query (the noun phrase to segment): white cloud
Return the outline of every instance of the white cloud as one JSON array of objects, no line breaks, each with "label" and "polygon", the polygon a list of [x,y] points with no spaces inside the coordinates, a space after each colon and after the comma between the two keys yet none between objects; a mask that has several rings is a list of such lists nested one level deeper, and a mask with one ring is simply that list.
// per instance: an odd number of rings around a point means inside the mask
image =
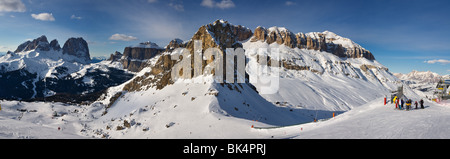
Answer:
[{"label": "white cloud", "polygon": [[5,53],[10,50],[12,50],[8,47],[4,46],[0,46],[0,52],[5,52]]},{"label": "white cloud", "polygon": [[235,7],[235,5],[233,1],[231,0],[221,0],[219,3],[214,1],[215,0],[202,0],[201,6],[207,7],[210,8],[215,8],[226,9]]},{"label": "white cloud", "polygon": [[215,5],[213,4],[216,3],[212,0],[203,0],[201,4],[201,6],[209,7],[210,8],[214,8]]},{"label": "white cloud", "polygon": [[155,3],[159,0],[147,0],[148,3]]},{"label": "white cloud", "polygon": [[26,7],[25,6],[22,2],[21,0],[0,0],[0,12],[24,12],[26,11]]},{"label": "white cloud", "polygon": [[32,17],[37,20],[46,21],[55,21],[55,19],[52,14],[53,13],[41,13],[39,14],[31,14]]},{"label": "white cloud", "polygon": [[78,16],[73,15],[72,14],[71,19],[81,20],[83,18]]},{"label": "white cloud", "polygon": [[110,40],[127,41],[133,41],[138,40],[138,38],[131,36],[130,36],[123,34],[116,34],[112,35],[109,39]]},{"label": "white cloud", "polygon": [[441,59],[437,59],[435,60],[431,60],[425,61],[425,63],[432,64],[438,63],[445,64],[450,64],[450,60]]},{"label": "white cloud", "polygon": [[169,6],[173,8],[178,11],[184,11],[184,5],[180,3],[176,3],[172,2],[168,4],[170,5]]},{"label": "white cloud", "polygon": [[294,2],[290,1],[286,1],[285,4],[287,6],[291,6],[297,4]]},{"label": "white cloud", "polygon": [[216,3],[216,6],[219,8],[224,9],[231,8],[235,7],[235,5],[233,1],[229,0],[223,0],[219,3]]}]

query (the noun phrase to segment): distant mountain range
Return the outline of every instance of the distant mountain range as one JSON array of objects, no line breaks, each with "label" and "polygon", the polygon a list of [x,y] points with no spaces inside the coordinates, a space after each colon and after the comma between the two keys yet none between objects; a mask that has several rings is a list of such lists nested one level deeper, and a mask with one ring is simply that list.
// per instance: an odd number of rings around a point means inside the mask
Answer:
[{"label": "distant mountain range", "polygon": [[95,101],[104,90],[111,86],[120,84],[131,78],[133,74],[124,72],[121,67],[115,66],[111,64],[91,64],[91,60],[87,43],[83,38],[71,38],[67,40],[62,49],[55,38],[49,43],[46,36],[41,36],[34,40],[25,42],[19,46],[14,52],[9,52],[5,55],[0,57],[0,83],[3,83],[0,87],[0,98],[4,99],[21,100],[43,100],[79,103],[89,101]]},{"label": "distant mountain range", "polygon": [[414,83],[436,83],[443,79],[450,79],[450,75],[442,75],[442,76],[436,73],[430,71],[424,72],[414,70],[408,74],[396,73],[393,74],[401,80],[408,81]]}]

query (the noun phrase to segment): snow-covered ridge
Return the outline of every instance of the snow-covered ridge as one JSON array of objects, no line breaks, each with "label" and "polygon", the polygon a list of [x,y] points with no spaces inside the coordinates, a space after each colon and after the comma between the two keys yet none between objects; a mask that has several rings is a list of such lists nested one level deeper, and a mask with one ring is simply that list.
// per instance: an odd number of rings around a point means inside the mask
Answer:
[{"label": "snow-covered ridge", "polygon": [[330,31],[327,30],[323,32],[314,32],[306,33],[306,35],[313,37],[317,39],[320,38],[320,35],[324,35],[326,42],[329,43],[339,44],[343,46],[345,48],[360,48],[364,49],[364,48],[350,39],[340,36]]},{"label": "snow-covered ridge", "polygon": [[281,44],[285,45],[291,48],[295,48],[324,51],[338,56],[346,58],[365,58],[371,60],[376,60],[372,53],[353,41],[347,38],[342,37],[332,32],[328,31],[321,32],[299,33],[295,34],[283,27],[279,27],[275,26],[267,29],[260,26],[255,29],[254,34],[250,41],[253,42],[261,41],[270,44],[274,43]]},{"label": "snow-covered ridge", "polygon": [[55,39],[49,44],[46,37],[44,35],[32,41],[28,41],[20,45],[15,52],[10,52],[4,56],[0,57],[0,72],[9,72],[24,69],[34,74],[38,74],[42,78],[50,76],[54,71],[55,68],[60,67],[64,67],[68,68],[68,72],[74,72],[79,70],[85,65],[90,63],[90,58],[88,49],[85,41],[81,38],[71,38],[67,41],[62,49],[60,48],[57,40]]},{"label": "snow-covered ridge", "polygon": [[419,83],[436,83],[440,81],[441,79],[446,78],[446,76],[442,76],[436,73],[430,71],[424,72],[413,70],[413,71],[407,74],[398,73],[394,73],[394,75],[398,77],[399,79],[407,81],[413,81]]}]

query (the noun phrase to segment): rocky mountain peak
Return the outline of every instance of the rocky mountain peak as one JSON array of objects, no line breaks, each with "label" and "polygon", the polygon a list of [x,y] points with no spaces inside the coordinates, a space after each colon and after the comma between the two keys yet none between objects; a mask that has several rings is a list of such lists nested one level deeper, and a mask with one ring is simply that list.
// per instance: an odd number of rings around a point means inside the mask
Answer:
[{"label": "rocky mountain peak", "polygon": [[408,81],[413,81],[419,83],[436,83],[440,81],[444,76],[442,76],[436,73],[429,71],[424,72],[413,70],[413,71],[407,74],[398,73],[394,73],[395,76],[401,80]]},{"label": "rocky mountain peak", "polygon": [[136,45],[133,45],[125,48],[123,54],[121,61],[125,69],[128,69],[129,71],[138,72],[143,68],[146,67],[146,60],[150,59],[164,51],[164,49],[160,47],[155,43],[153,43],[149,41],[145,42],[143,42]]},{"label": "rocky mountain peak", "polygon": [[32,41],[27,41],[18,46],[18,48],[14,51],[15,53],[27,51],[38,49],[44,51],[49,51],[49,44],[45,35],[41,35],[43,36],[37,38]]},{"label": "rocky mountain peak", "polygon": [[81,63],[90,63],[90,59],[91,60],[88,46],[87,42],[82,38],[81,37],[77,38],[72,38],[69,38],[65,43],[62,49],[63,50],[63,54],[71,55],[79,58]]},{"label": "rocky mountain peak", "polygon": [[51,46],[49,47],[56,51],[60,51],[61,49],[61,48],[57,40],[55,39],[51,41],[49,45]]},{"label": "rocky mountain peak", "polygon": [[53,40],[49,43],[46,36],[44,35],[41,36],[31,41],[27,41],[18,46],[18,48],[14,51],[15,53],[29,51],[33,50],[44,51],[48,51],[52,50],[59,51],[61,50],[61,48],[57,40]]},{"label": "rocky mountain peak", "polygon": [[150,48],[161,49],[161,47],[160,47],[155,43],[149,41],[143,42],[142,42],[136,45],[129,46],[132,48]]}]

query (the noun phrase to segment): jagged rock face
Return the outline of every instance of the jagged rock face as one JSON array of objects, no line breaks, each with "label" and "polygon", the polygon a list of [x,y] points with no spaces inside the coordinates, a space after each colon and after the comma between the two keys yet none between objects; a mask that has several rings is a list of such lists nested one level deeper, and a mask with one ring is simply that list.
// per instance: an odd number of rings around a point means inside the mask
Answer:
[{"label": "jagged rock face", "polygon": [[130,71],[134,72],[138,72],[144,68],[147,60],[152,58],[161,53],[165,50],[163,49],[158,47],[156,44],[148,42],[144,42],[146,43],[140,43],[140,45],[136,46],[126,47],[124,50],[123,54],[122,63],[124,67],[124,69],[128,69]]},{"label": "jagged rock face", "polygon": [[57,40],[55,39],[51,41],[50,44],[50,48],[51,48],[56,51],[60,51],[61,49],[61,48]]},{"label": "jagged rock face", "polygon": [[277,42],[276,43],[281,45],[282,44],[287,45],[285,46],[293,47],[297,45],[297,39],[293,34],[293,33],[283,29],[280,32],[279,29],[277,27],[269,28],[271,29],[266,29],[260,26],[255,29],[255,33],[252,39],[251,38],[251,42],[264,41],[270,44]]},{"label": "jagged rock face", "polygon": [[355,58],[365,58],[371,60],[375,59],[371,52],[360,47],[345,47],[340,44],[333,43],[336,39],[330,37],[326,37],[328,32],[320,33],[310,33],[306,34],[302,33],[294,34],[288,30],[284,28],[273,27],[268,29],[262,27],[258,27],[255,29],[255,33],[250,42],[263,41],[269,44],[276,43],[281,45],[282,44],[292,48],[296,47],[302,49],[316,50],[329,52],[340,57]]},{"label": "jagged rock face", "polygon": [[[193,36],[189,42],[183,44],[179,39],[172,40],[166,48],[166,51],[170,52],[177,48],[185,48],[189,50],[192,57],[194,57],[194,41],[199,39],[202,43],[202,57],[205,50],[209,48],[219,48],[222,52],[222,58],[225,59],[225,48],[241,48],[242,46],[241,42],[248,39],[252,42],[262,41],[269,44],[276,43],[280,45],[285,45],[292,48],[308,49],[329,52],[340,57],[351,58],[366,58],[372,60],[374,59],[373,55],[368,51],[360,47],[344,47],[343,45],[334,43],[337,39],[333,39],[333,37],[328,37],[329,32],[319,33],[301,33],[295,34],[284,28],[273,27],[268,29],[261,27],[257,27],[253,33],[250,29],[241,26],[232,25],[225,21],[217,20],[214,23],[202,26],[198,30]],[[138,91],[149,85],[151,87],[156,86],[158,90],[163,88],[168,84],[172,83],[171,78],[172,68],[178,61],[171,60],[171,54],[164,54],[159,57],[155,65],[151,66],[152,70],[149,75],[154,75],[150,78],[146,78],[148,75],[146,75],[141,78],[137,78],[126,87],[125,91]],[[282,61],[281,65],[288,69],[299,70],[308,70],[320,73],[319,71],[312,69],[308,66],[298,66],[292,61]],[[202,70],[203,72],[205,67],[212,62],[212,60],[202,60]],[[194,58],[191,59],[191,64],[192,70],[191,75],[194,75]],[[222,77],[226,78],[225,73]],[[226,66],[223,71],[226,72]],[[224,67],[226,65],[225,60]]]},{"label": "jagged rock face", "polygon": [[[214,22],[214,23],[202,26],[196,33],[192,38],[192,39],[187,45],[187,49],[191,51],[191,55],[195,54],[194,53],[194,40],[202,40],[202,57],[205,50],[209,48],[219,48],[222,52],[222,59],[225,59],[226,54],[225,53],[227,48],[242,48],[242,44],[240,42],[248,39],[253,36],[253,32],[249,29],[240,25],[232,25],[226,21],[218,20]],[[202,71],[204,71],[204,68],[213,61],[212,59],[210,60],[203,60]],[[226,78],[226,70],[225,65],[226,67],[226,62],[224,62],[224,73],[223,77]],[[194,64],[194,59],[192,59],[192,71],[194,71],[193,62]]]},{"label": "jagged rock face", "polygon": [[259,27],[256,28],[255,31],[253,38],[252,37],[251,42],[264,41],[266,40],[267,36],[267,30],[264,28],[259,26]]},{"label": "jagged rock face", "polygon": [[33,50],[37,49],[43,51],[48,51],[50,50],[50,46],[48,42],[47,37],[43,35],[44,36],[38,37],[40,38],[35,39],[32,41],[28,41],[18,46],[18,47],[15,51],[15,53],[27,51]]},{"label": "jagged rock face", "polygon": [[118,61],[122,58],[123,54],[117,51],[113,54],[111,54],[109,59],[106,60],[111,61],[113,61],[111,62]]},{"label": "jagged rock face", "polygon": [[77,57],[81,59],[83,63],[90,63],[91,60],[88,46],[87,42],[82,38],[69,38],[65,43],[62,49],[63,50],[63,54],[66,54],[71,55]]},{"label": "jagged rock face", "polygon": [[46,36],[44,35],[42,35],[42,36],[32,41],[28,41],[18,46],[18,47],[15,51],[15,53],[33,50],[44,51],[51,51],[49,50],[60,51],[61,49],[61,48],[57,40],[55,39],[53,40],[49,43]]},{"label": "jagged rock face", "polygon": [[166,51],[172,51],[177,48],[185,48],[186,46],[181,39],[173,39],[173,40],[169,42],[169,43],[166,47]]},{"label": "jagged rock face", "polygon": [[[232,25],[225,21],[218,20],[214,22],[214,23],[202,26],[198,30],[193,36],[190,41],[182,45],[175,46],[181,42],[172,41],[166,48],[167,49],[171,47],[174,48],[179,47],[188,49],[193,57],[194,51],[194,41],[198,40],[202,41],[202,57],[205,50],[209,48],[218,48],[224,52],[226,48],[241,48],[242,44],[238,41],[243,41],[249,39],[253,34],[251,30],[245,27],[238,25]],[[179,61],[171,60],[171,54],[164,54],[159,57],[155,65],[149,67],[152,68],[151,72],[141,78],[141,77],[136,78],[124,87],[124,91],[139,91],[144,88],[152,87],[156,87],[156,89],[161,89],[168,85],[174,83],[171,79],[172,68]],[[202,70],[203,71],[206,65],[210,64],[213,60],[202,60],[203,65]],[[191,74],[193,75],[194,68],[193,64],[194,64],[193,58],[191,58],[192,66],[191,64],[192,70]],[[222,57],[226,55],[222,53]],[[151,79],[149,75],[153,75]]]},{"label": "jagged rock face", "polygon": [[158,53],[160,52],[160,49],[152,48],[141,48],[133,47],[135,48],[130,47],[126,47],[124,50],[124,51],[123,55],[126,57],[137,60],[145,60],[149,59],[153,57]]},{"label": "jagged rock face", "polygon": [[247,28],[240,25],[235,26],[230,24],[226,21],[217,20],[212,24],[205,25],[199,28],[199,29],[193,36],[191,41],[187,45],[187,47],[193,54],[194,40],[202,40],[202,45],[203,51],[209,48],[213,47],[217,47],[223,51],[227,48],[232,48],[243,47],[238,41],[242,41],[250,38],[253,34],[251,30]]}]

